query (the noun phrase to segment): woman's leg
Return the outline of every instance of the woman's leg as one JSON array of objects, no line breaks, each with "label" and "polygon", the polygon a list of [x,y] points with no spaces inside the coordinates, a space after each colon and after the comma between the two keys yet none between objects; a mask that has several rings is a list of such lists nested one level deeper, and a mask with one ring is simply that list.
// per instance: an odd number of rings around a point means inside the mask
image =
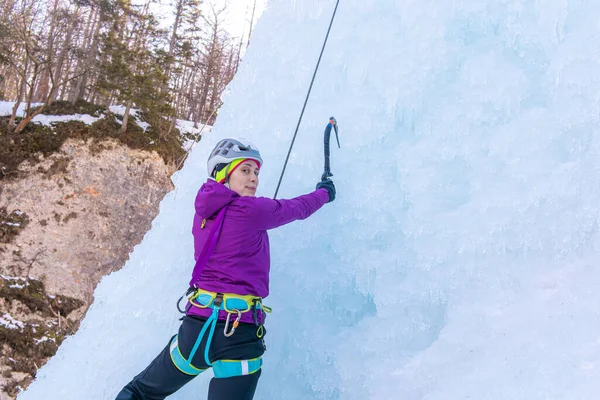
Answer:
[{"label": "woman's leg", "polygon": [[[116,400],[161,400],[174,393],[194,378],[197,375],[188,375],[178,369],[173,362],[171,356],[170,341],[160,354],[154,359],[148,367],[125,386],[121,392],[117,395]],[[184,317],[178,333],[178,346],[183,356],[187,359],[204,324],[205,320],[203,319]],[[204,362],[203,355],[204,345],[206,341],[205,337],[199,350],[194,358],[193,363],[194,366],[201,369],[205,369],[209,366]]]},{"label": "woman's leg", "polygon": [[209,387],[208,400],[252,400],[261,374],[261,369],[250,375],[239,376],[227,378],[212,378]]},{"label": "woman's leg", "polygon": [[[162,400],[167,396],[174,393],[196,376],[182,373],[171,360],[170,343],[152,362],[145,370],[134,378],[118,395],[116,400]],[[241,323],[231,337],[225,337],[223,333],[225,322],[218,321],[209,350],[209,358],[211,363],[217,360],[249,360],[261,357],[265,350],[263,337],[266,331],[263,327],[261,337],[257,336],[258,328],[252,324]],[[209,400],[241,400],[252,399],[260,374],[260,370],[253,374],[227,378],[214,378],[211,382],[209,392]],[[183,357],[187,359],[193,347],[206,320],[205,318],[185,316],[179,330],[178,337],[178,347]],[[204,351],[208,334],[205,334],[192,361],[193,366],[200,369],[205,369],[209,367],[204,360]],[[215,394],[211,396],[213,385]],[[231,397],[237,394],[242,397]]]},{"label": "woman's leg", "polygon": [[170,347],[168,344],[163,350],[151,363],[148,367],[123,388],[123,390],[117,395],[116,400],[161,400],[174,393],[195,377],[183,373],[176,368],[171,359],[170,352]]},{"label": "woman's leg", "polygon": [[[255,360],[261,358],[266,349],[264,338],[266,331],[264,327],[260,330],[253,324],[241,323],[234,333],[231,337],[224,337],[223,332],[224,324],[219,324],[211,347],[210,357],[212,364],[219,360]],[[208,400],[252,400],[256,390],[258,381],[261,375],[261,368],[255,372],[245,375],[222,378],[212,378],[209,387]],[[252,370],[252,361],[244,368]],[[218,370],[216,370],[215,375],[219,375]],[[219,368],[216,363],[215,369]]]}]

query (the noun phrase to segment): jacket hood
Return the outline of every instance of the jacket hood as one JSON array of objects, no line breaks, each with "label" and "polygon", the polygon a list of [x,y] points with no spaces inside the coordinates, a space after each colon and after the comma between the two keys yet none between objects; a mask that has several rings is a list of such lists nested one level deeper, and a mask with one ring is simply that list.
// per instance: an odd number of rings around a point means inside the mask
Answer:
[{"label": "jacket hood", "polygon": [[239,194],[229,189],[225,185],[220,184],[210,178],[206,183],[203,184],[198,193],[195,202],[196,213],[203,218],[210,218],[222,208],[232,202]]}]

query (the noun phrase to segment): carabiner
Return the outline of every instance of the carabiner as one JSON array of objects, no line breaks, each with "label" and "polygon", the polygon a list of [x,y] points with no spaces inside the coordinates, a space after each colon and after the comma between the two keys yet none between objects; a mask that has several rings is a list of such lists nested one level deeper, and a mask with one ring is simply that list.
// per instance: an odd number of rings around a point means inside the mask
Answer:
[{"label": "carabiner", "polygon": [[[187,312],[191,307],[191,299],[195,294],[198,290],[194,287],[191,287],[187,289],[186,293],[179,298],[176,305],[179,312],[183,314],[186,314]],[[186,297],[190,303],[190,305],[183,310],[180,307],[180,302],[184,299],[182,298]]]},{"label": "carabiner", "polygon": [[233,335],[236,329],[239,325],[239,322],[243,313],[239,310],[235,309],[234,310],[232,310],[237,312],[237,316],[235,322],[234,320],[232,328],[230,332],[228,332],[229,322],[230,324],[230,318],[232,314],[233,313],[229,312],[228,313],[224,330],[224,335],[225,337],[229,337]]}]

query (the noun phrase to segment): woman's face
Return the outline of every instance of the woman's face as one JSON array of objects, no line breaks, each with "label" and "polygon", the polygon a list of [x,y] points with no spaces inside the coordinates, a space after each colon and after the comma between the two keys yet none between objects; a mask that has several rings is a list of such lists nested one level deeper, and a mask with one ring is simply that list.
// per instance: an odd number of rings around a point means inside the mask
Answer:
[{"label": "woman's face", "polygon": [[259,181],[258,174],[259,176],[259,167],[255,160],[245,160],[230,174],[228,183],[230,189],[242,196],[255,197]]}]

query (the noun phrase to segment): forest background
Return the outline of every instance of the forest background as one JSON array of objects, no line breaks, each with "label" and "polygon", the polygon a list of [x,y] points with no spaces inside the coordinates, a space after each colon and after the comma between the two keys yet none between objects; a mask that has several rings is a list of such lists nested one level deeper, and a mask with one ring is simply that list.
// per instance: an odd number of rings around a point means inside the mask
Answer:
[{"label": "forest background", "polygon": [[[256,0],[207,1],[196,0],[117,0],[3,0],[0,10],[0,100],[16,102],[13,111],[0,132],[19,134],[34,117],[56,102],[75,104],[83,102],[107,106],[119,104],[125,107],[121,128],[122,132],[126,132],[132,107],[138,109],[163,138],[174,135],[176,119],[212,124],[216,117],[226,85],[236,73],[245,49],[250,43],[252,28],[264,4]],[[20,103],[26,103],[24,115],[18,115],[17,110]]]}]

